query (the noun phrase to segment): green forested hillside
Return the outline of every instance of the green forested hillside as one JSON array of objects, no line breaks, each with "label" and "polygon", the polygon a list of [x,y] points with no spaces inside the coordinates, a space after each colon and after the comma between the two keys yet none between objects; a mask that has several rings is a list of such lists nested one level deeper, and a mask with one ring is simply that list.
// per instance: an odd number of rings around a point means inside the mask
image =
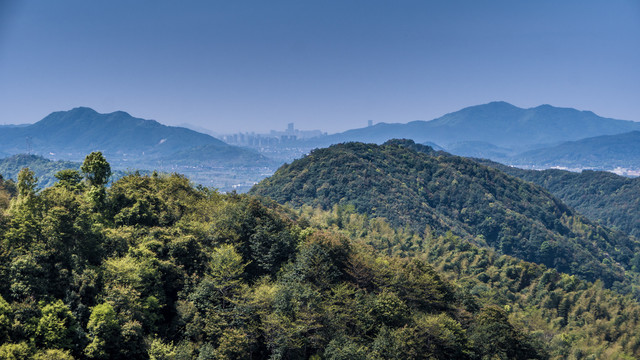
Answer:
[{"label": "green forested hillside", "polygon": [[[0,192],[10,203],[3,203],[0,224],[0,298],[0,358],[34,359],[233,359],[260,358],[393,359],[400,358],[475,359],[497,354],[500,358],[547,359],[548,348],[528,332],[527,328],[510,321],[504,308],[476,302],[435,271],[424,259],[412,256],[390,255],[331,229],[316,226],[279,206],[236,194],[223,195],[206,188],[191,186],[186,177],[126,175],[106,190],[109,166],[99,153],[93,153],[82,166],[84,180],[74,169],[58,173],[59,183],[36,193],[36,180],[28,169],[20,173],[15,192],[3,185]],[[487,340],[499,344],[499,351],[486,347]]]},{"label": "green forested hillside", "polygon": [[527,170],[507,166],[483,159],[477,159],[476,161],[543,187],[567,204],[592,220],[597,221],[604,225],[624,232],[636,237],[640,237],[640,183],[640,178],[630,178],[621,176],[608,172],[586,170],[578,173],[562,170],[551,169],[547,170]]},{"label": "green forested hillside", "polygon": [[492,247],[503,253],[541,264],[593,281],[601,279],[607,287],[613,287],[623,292],[632,291],[637,285],[637,263],[640,249],[638,242],[625,235],[594,224],[576,213],[542,188],[477,163],[472,160],[433,151],[412,142],[395,140],[380,146],[372,144],[347,143],[313,151],[309,156],[282,167],[270,178],[266,179],[252,189],[251,193],[267,196],[281,203],[289,203],[295,206],[306,204],[329,209],[336,204],[352,204],[357,211],[371,216],[387,218],[392,225],[421,231],[427,226],[440,234],[449,231],[468,240]]},{"label": "green forested hillside", "polygon": [[[512,324],[516,324],[529,331],[530,338],[553,359],[630,359],[639,357],[640,345],[637,329],[640,324],[640,306],[636,300],[604,289],[601,282],[590,283],[539,265],[526,262],[476,246],[449,233],[437,236],[429,232],[422,237],[404,229],[395,229],[382,218],[372,218],[357,213],[351,204],[328,211],[304,206],[298,212],[320,228],[333,230],[391,256],[414,257],[426,260],[445,278],[455,285],[462,302],[471,308],[494,306],[499,306]],[[491,339],[484,339],[484,344],[495,353],[500,353],[501,343]]]},{"label": "green forested hillside", "polygon": [[36,180],[30,170],[21,171],[18,183],[0,181],[0,205],[0,283],[0,359],[503,359],[626,359],[640,356],[640,338],[636,330],[640,319],[640,308],[634,300],[546,268],[487,251],[451,235],[438,236],[427,230],[423,236],[406,228],[395,229],[383,219],[357,214],[354,207],[336,207],[330,212],[306,207],[298,212],[250,195],[222,194],[207,188],[193,186],[181,175],[127,175],[106,189],[110,166],[98,152],[86,158],[81,171],[67,170],[58,173],[58,183],[36,193]]}]

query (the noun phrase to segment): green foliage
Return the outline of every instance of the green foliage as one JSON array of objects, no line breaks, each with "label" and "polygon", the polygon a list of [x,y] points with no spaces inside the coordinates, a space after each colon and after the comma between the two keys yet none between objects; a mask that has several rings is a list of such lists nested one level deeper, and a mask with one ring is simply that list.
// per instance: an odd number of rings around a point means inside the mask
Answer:
[{"label": "green foliage", "polygon": [[385,328],[374,341],[372,358],[383,359],[396,359],[400,358],[421,359],[470,359],[472,354],[467,344],[468,340],[462,327],[457,321],[444,314],[438,315],[421,315],[410,325],[395,329]]},{"label": "green foliage", "polygon": [[34,176],[38,178],[40,186],[49,187],[53,185],[56,181],[55,173],[71,169],[77,170],[81,167],[79,163],[64,161],[52,161],[36,155],[18,154],[4,159],[0,159],[0,173],[7,179],[11,179],[16,180],[19,172],[26,167],[34,172]]},{"label": "green foliage", "polygon": [[[105,190],[100,207],[86,194],[91,189],[70,172],[52,187],[14,198],[0,225],[0,289],[0,358],[27,359],[268,359],[326,358],[335,359],[425,358],[430,359],[479,359],[490,354],[486,344],[498,343],[496,357],[545,359],[596,356],[607,358],[640,357],[640,338],[636,330],[640,323],[640,307],[635,301],[573,276],[480,248],[465,239],[430,228],[395,227],[386,220],[357,213],[355,205],[338,206],[329,211],[307,207],[297,211],[250,195],[225,194],[192,185],[181,175],[127,175]],[[579,229],[585,224],[574,222],[572,226]],[[549,241],[547,252],[555,246]]]},{"label": "green foliage", "polygon": [[105,359],[114,357],[118,352],[120,348],[121,325],[117,318],[117,314],[111,305],[107,303],[103,303],[95,306],[92,310],[87,327],[90,342],[85,349],[84,352],[87,357],[93,359]]},{"label": "green foliage", "polygon": [[106,195],[105,192],[105,186],[111,176],[111,167],[104,157],[101,152],[92,152],[91,154],[87,155],[81,167],[81,169],[86,179],[89,186],[87,193],[88,198],[96,205],[101,205],[103,202]]},{"label": "green foliage", "polygon": [[176,347],[171,343],[165,343],[160,339],[154,338],[149,346],[148,354],[150,360],[172,360],[176,359],[177,355]]},{"label": "green foliage", "polygon": [[60,186],[65,188],[71,191],[76,191],[80,190],[81,186],[82,175],[76,170],[72,169],[59,170],[54,176],[58,180],[55,186]]},{"label": "green foliage", "polygon": [[40,351],[33,356],[33,360],[73,360],[74,358],[68,350],[52,349],[46,349],[48,350]]},{"label": "green foliage", "polygon": [[[590,283],[539,265],[528,263],[481,248],[453,235],[416,237],[406,233],[404,229],[394,229],[384,225],[384,220],[369,218],[363,215],[353,214],[344,217],[341,231],[334,220],[338,211],[330,213],[305,207],[300,215],[312,219],[312,225],[350,235],[354,242],[361,241],[378,251],[402,257],[400,261],[384,257],[375,259],[363,254],[350,258],[348,272],[357,283],[370,288],[382,283],[380,277],[396,281],[410,277],[400,269],[410,263],[419,260],[430,265],[426,274],[437,274],[440,281],[433,284],[440,291],[429,290],[422,285],[413,286],[427,294],[438,294],[445,299],[439,306],[457,304],[456,319],[466,332],[470,354],[480,355],[484,350],[480,347],[474,347],[476,337],[483,333],[473,331],[480,325],[473,322],[483,319],[474,315],[493,307],[508,317],[508,323],[501,323],[511,336],[505,351],[518,353],[527,352],[530,358],[560,358],[572,353],[624,359],[637,355],[639,342],[633,329],[640,324],[640,305],[634,300],[604,289],[601,282]],[[393,358],[398,345],[390,339],[394,328],[386,328],[386,333],[375,338],[371,349],[378,358]],[[339,301],[356,310],[357,306],[344,300],[343,294]],[[347,318],[339,311],[331,309],[345,323]],[[404,295],[403,300],[409,304],[408,300],[417,297]],[[349,293],[342,288],[338,294]],[[434,311],[433,306],[426,306],[430,311]],[[388,274],[397,274],[396,280]],[[359,313],[358,318],[367,319]],[[446,288],[455,283],[455,288]]]},{"label": "green foliage", "polygon": [[5,180],[0,173],[0,214],[9,207],[11,198],[17,195],[17,189],[14,182],[11,180]]},{"label": "green foliage", "polygon": [[34,175],[33,171],[29,170],[29,168],[23,168],[18,174],[18,183],[17,181],[18,195],[22,198],[28,197],[30,196],[34,196],[37,184],[37,180]]},{"label": "green foliage", "polygon": [[28,360],[31,356],[32,350],[26,342],[22,342],[20,343],[5,343],[0,346],[0,359],[13,360]]},{"label": "green foliage", "polygon": [[9,336],[12,324],[12,312],[10,304],[6,300],[0,296],[0,343],[5,343],[9,340]]},{"label": "green foliage", "polygon": [[38,322],[35,333],[36,337],[36,341],[41,348],[60,349],[71,349],[75,335],[75,320],[70,310],[60,299],[44,306],[41,311],[42,315]]},{"label": "green foliage", "polygon": [[449,231],[468,240],[487,245],[503,253],[541,264],[594,281],[600,278],[608,288],[615,286],[622,292],[630,293],[637,276],[628,272],[633,269],[632,254],[640,252],[640,242],[625,235],[593,224],[576,213],[542,188],[482,165],[472,160],[437,152],[408,140],[392,140],[380,146],[372,144],[348,143],[315,150],[307,156],[281,168],[270,178],[264,180],[251,190],[252,194],[267,196],[281,203],[288,203],[299,208],[304,205],[318,206],[325,210],[338,206],[335,221],[338,228],[342,228],[350,213],[349,208],[372,217],[383,217],[394,227],[406,227],[412,232],[421,234],[426,227],[436,234],[441,235]]},{"label": "green foliage", "polygon": [[497,306],[490,306],[481,310],[476,316],[474,324],[470,330],[471,334],[470,339],[480,356],[489,359],[500,359],[504,360],[517,358],[519,359],[534,358],[535,350],[526,344],[526,340],[522,334],[509,323],[506,313]]},{"label": "green foliage", "polygon": [[476,160],[482,164],[492,167],[511,175],[541,186],[591,220],[614,229],[619,230],[636,237],[640,237],[640,214],[637,210],[640,206],[640,178],[630,178],[603,171],[595,171],[585,170],[579,173],[554,169],[539,171],[514,168],[486,160]]}]

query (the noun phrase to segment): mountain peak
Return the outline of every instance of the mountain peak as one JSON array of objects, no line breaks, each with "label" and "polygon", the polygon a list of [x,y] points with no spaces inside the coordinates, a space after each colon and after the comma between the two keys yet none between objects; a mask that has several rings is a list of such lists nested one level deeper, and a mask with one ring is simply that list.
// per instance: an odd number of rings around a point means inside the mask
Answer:
[{"label": "mountain peak", "polygon": [[[504,101],[493,101],[486,104],[484,106],[499,107],[516,107],[514,105]],[[483,106],[482,104],[478,106]]]},{"label": "mountain peak", "polygon": [[[97,111],[89,107],[85,107],[79,106],[81,107],[76,107],[68,111],[66,111],[68,113],[78,114],[97,114]],[[64,113],[65,111],[62,111]]]}]

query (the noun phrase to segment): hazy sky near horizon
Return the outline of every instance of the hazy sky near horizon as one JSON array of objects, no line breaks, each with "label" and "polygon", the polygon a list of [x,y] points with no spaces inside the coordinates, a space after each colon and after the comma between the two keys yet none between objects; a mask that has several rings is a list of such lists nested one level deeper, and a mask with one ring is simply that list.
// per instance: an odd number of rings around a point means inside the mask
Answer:
[{"label": "hazy sky near horizon", "polygon": [[545,104],[589,110],[606,117],[640,121],[640,0],[583,1],[474,1],[380,1],[376,0],[302,1],[212,1],[120,0],[98,1],[74,0],[0,0],[0,124],[37,122],[51,112],[85,105],[101,112],[126,111],[133,115],[173,125],[187,123],[222,133],[282,129],[291,121],[300,129],[320,129],[331,133],[366,126],[367,120],[378,122],[404,122],[432,119],[464,107],[500,100],[525,108]]}]

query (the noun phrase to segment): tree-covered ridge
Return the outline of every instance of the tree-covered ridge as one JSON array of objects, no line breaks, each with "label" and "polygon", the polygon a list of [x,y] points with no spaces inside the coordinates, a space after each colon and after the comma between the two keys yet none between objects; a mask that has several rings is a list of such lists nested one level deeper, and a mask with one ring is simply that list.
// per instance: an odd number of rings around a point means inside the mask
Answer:
[{"label": "tree-covered ridge", "polygon": [[496,168],[504,172],[543,187],[567,204],[589,218],[611,228],[619,230],[636,237],[640,236],[640,208],[640,178],[630,178],[617,175],[609,172],[585,170],[579,173],[556,169],[542,170],[526,170],[500,164],[489,160],[477,159],[476,161],[488,166]]},{"label": "tree-covered ridge", "polygon": [[52,186],[56,181],[54,174],[65,169],[79,169],[81,163],[66,161],[52,161],[36,155],[22,154],[18,154],[9,157],[0,159],[0,174],[7,179],[17,179],[18,174],[22,168],[27,167],[38,177],[40,186],[45,187]]},{"label": "tree-covered ridge", "polygon": [[[407,258],[416,257],[427,261],[445,278],[455,285],[462,302],[471,308],[497,306],[504,310],[511,322],[529,330],[529,335],[536,344],[543,347],[553,359],[625,359],[638,358],[640,350],[640,339],[637,330],[640,325],[640,304],[629,296],[621,296],[613,291],[604,289],[602,282],[590,283],[539,265],[526,262],[479,247],[449,233],[437,236],[428,231],[423,237],[405,229],[395,229],[383,219],[367,217],[356,213],[353,206],[335,206],[331,212],[305,206],[299,211],[302,217],[309,218],[314,226],[339,232],[389,255]],[[495,340],[483,339],[485,343],[496,353],[505,352],[506,345]]]},{"label": "tree-covered ridge", "polygon": [[250,195],[222,194],[204,187],[193,187],[183,175],[129,174],[105,189],[110,167],[100,153],[92,153],[82,166],[82,173],[68,169],[57,174],[58,182],[52,187],[36,192],[37,180],[29,170],[21,171],[17,185],[10,181],[0,184],[0,194],[10,198],[0,215],[0,278],[7,280],[0,283],[0,358],[31,359],[97,359],[120,358],[143,359],[372,359],[626,359],[640,356],[637,328],[640,311],[636,301],[541,266],[498,255],[450,235],[436,236],[427,228],[422,235],[407,228],[395,229],[383,219],[357,214],[354,207],[335,207],[333,211],[305,208],[298,212]]},{"label": "tree-covered ridge", "polygon": [[59,181],[53,186],[37,192],[37,180],[29,169],[21,171],[13,193],[8,187],[0,190],[12,200],[3,206],[0,218],[0,278],[6,280],[0,283],[0,358],[34,359],[231,359],[260,358],[393,359],[397,358],[482,359],[492,354],[484,342],[498,338],[506,344],[504,358],[547,358],[546,350],[520,326],[510,322],[502,308],[464,303],[454,283],[443,279],[425,260],[413,257],[392,256],[332,230],[311,226],[310,222],[273,203],[265,203],[251,196],[219,193],[206,188],[193,186],[181,175],[127,175],[106,189],[110,167],[100,153],[93,153],[83,162],[82,173],[68,169],[57,174]]},{"label": "tree-covered ridge", "polygon": [[541,264],[593,281],[600,279],[609,287],[613,286],[624,292],[632,290],[631,284],[635,282],[634,254],[640,251],[639,243],[625,235],[594,224],[576,213],[542,188],[467,159],[439,152],[435,153],[428,148],[409,141],[395,140],[380,146],[372,144],[348,143],[315,150],[306,157],[282,167],[271,177],[256,185],[251,193],[267,196],[279,202],[300,206],[304,204],[330,209],[336,204],[352,204],[358,212],[387,219],[395,226],[406,226],[421,232],[427,225],[439,234],[448,231],[480,244],[488,245],[503,253]]}]

